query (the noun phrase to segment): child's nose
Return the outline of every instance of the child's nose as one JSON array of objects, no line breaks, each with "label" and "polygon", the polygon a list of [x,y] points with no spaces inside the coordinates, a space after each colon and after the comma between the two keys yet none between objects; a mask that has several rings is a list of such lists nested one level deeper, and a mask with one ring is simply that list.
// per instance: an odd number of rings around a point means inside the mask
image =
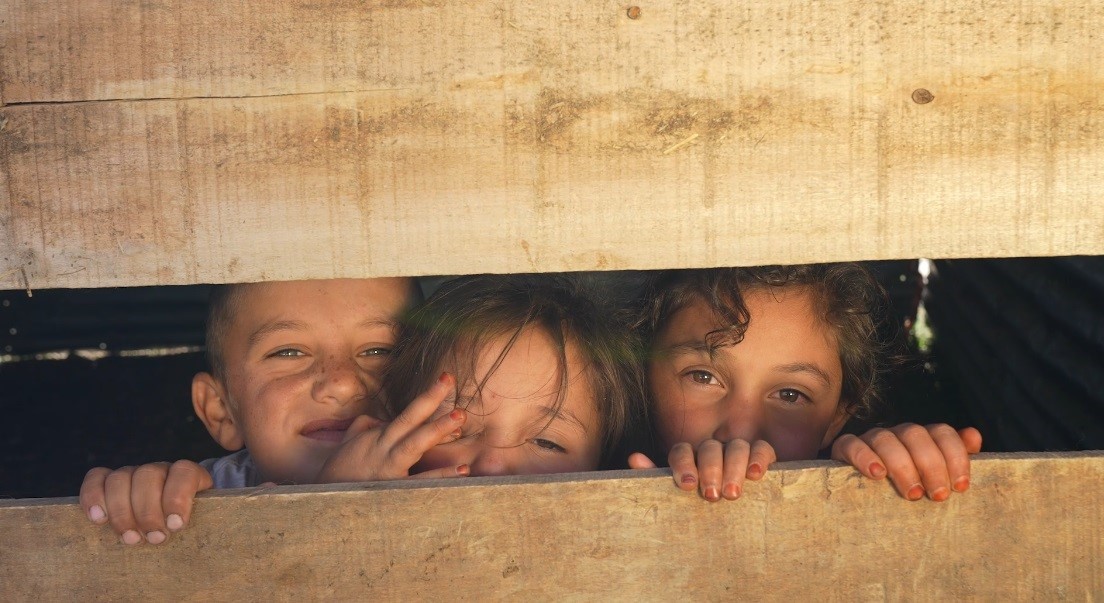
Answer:
[{"label": "child's nose", "polygon": [[470,464],[471,476],[484,476],[509,475],[514,473],[508,458],[509,454],[509,450],[485,446],[484,445]]},{"label": "child's nose", "polygon": [[330,356],[317,364],[313,394],[316,400],[340,404],[345,404],[360,399],[364,399],[367,394],[367,387],[363,378],[360,368],[355,359],[345,359]]},{"label": "child's nose", "polygon": [[725,442],[737,439],[753,442],[762,438],[765,414],[761,404],[756,400],[746,397],[732,396],[727,406],[727,412],[720,417],[720,421],[713,435],[714,439]]}]

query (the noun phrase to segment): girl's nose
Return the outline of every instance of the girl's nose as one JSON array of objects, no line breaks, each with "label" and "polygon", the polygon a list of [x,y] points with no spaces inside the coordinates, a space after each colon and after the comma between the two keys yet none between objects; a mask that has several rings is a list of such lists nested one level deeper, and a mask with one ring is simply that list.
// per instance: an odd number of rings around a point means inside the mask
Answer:
[{"label": "girl's nose", "polygon": [[356,400],[363,399],[367,396],[367,386],[361,374],[361,370],[355,359],[351,358],[345,359],[331,356],[318,362],[315,369],[316,373],[313,389],[314,398],[319,401],[344,405]]},{"label": "girl's nose", "polygon": [[719,422],[713,435],[714,439],[725,442],[737,439],[742,439],[749,442],[762,439],[764,430],[764,410],[759,402],[751,397],[732,395],[726,402],[726,411],[719,416]]},{"label": "girl's nose", "polygon": [[484,445],[477,454],[470,464],[471,476],[485,476],[508,475],[513,473],[511,465],[508,458],[510,450],[485,446]]}]

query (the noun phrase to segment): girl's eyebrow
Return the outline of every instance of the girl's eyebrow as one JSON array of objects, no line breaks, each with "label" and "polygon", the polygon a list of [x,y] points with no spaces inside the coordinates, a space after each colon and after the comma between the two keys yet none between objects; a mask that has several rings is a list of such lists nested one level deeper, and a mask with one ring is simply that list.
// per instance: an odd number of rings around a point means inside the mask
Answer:
[{"label": "girl's eyebrow", "polygon": [[775,366],[773,370],[779,372],[790,374],[802,373],[811,375],[821,381],[827,386],[831,386],[831,379],[828,373],[814,363],[806,362],[796,362],[788,364]]},{"label": "girl's eyebrow", "polygon": [[584,434],[588,433],[587,427],[576,415],[566,408],[562,408],[558,409],[544,405],[536,407],[544,419],[548,419],[555,420],[560,419],[580,429]]},{"label": "girl's eyebrow", "polygon": [[709,345],[705,341],[699,340],[690,340],[683,342],[679,342],[663,348],[660,351],[666,355],[675,356],[693,354],[702,354],[709,355],[710,351]]}]

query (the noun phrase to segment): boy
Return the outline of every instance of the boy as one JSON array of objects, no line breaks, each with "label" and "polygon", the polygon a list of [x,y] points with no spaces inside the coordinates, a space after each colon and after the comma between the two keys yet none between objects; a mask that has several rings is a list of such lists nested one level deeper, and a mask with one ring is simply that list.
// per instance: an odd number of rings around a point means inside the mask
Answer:
[{"label": "boy", "polygon": [[[326,460],[345,439],[373,430],[372,445],[384,451],[373,469],[374,476],[404,476],[425,449],[448,437],[463,421],[464,416],[447,415],[433,422],[398,421],[386,427],[365,415],[378,416],[380,380],[394,342],[398,318],[419,298],[414,279],[384,278],[255,283],[224,286],[212,293],[206,338],[211,371],[197,374],[192,383],[193,408],[214,439],[227,450],[241,450],[229,456],[197,464],[187,460],[116,469],[96,468],[88,473],[81,488],[80,503],[89,518],[98,525],[108,521],[125,544],[159,543],[187,524],[195,492],[210,488],[255,487],[263,482],[314,483]],[[422,475],[426,477],[456,476],[458,472],[445,468]]]}]

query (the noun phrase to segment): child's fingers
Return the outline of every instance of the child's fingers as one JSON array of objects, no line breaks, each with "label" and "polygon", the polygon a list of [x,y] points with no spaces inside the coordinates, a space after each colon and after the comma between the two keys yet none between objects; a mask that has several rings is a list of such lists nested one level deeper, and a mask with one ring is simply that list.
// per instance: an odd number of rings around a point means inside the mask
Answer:
[{"label": "child's fingers", "polygon": [[466,464],[462,464],[457,466],[452,466],[429,470],[410,476],[411,478],[420,479],[451,478],[458,477],[465,477],[470,475],[470,467]]},{"label": "child's fingers", "polygon": [[693,449],[689,443],[683,442],[677,444],[670,449],[668,457],[668,463],[672,471],[673,478],[677,487],[685,491],[694,490],[698,482],[698,472]]},{"label": "child's fingers", "polygon": [[80,489],[79,500],[80,505],[86,516],[95,524],[104,524],[108,519],[106,512],[105,493],[104,494],[106,476],[112,473],[110,469],[103,467],[96,467],[87,472]]},{"label": "child's fingers", "polygon": [[923,496],[924,490],[920,478],[909,451],[894,432],[880,428],[875,428],[864,434],[862,438],[883,462],[888,475],[899,494],[909,500],[917,500]]},{"label": "child's fingers", "polygon": [[162,508],[165,515],[165,525],[172,532],[178,531],[188,524],[196,493],[211,488],[214,484],[212,478],[208,471],[201,466],[191,461],[182,460],[174,463],[169,467],[162,499]]},{"label": "child's fingers", "polygon": [[460,429],[466,419],[466,411],[456,407],[449,413],[419,427],[411,432],[391,448],[387,455],[389,467],[381,468],[384,473],[399,477],[406,476],[410,468],[419,461],[428,450],[446,441],[453,441],[459,436],[455,432]]},{"label": "child's fingers", "polygon": [[[721,492],[725,499],[734,500],[740,497],[751,451],[751,445],[744,440],[738,439],[727,442],[724,446],[724,451],[722,476],[723,482]],[[699,454],[699,464],[703,455]]]},{"label": "child's fingers", "polygon": [[975,454],[981,451],[983,438],[980,432],[976,428],[970,427],[958,430],[958,433],[963,442],[968,454]]},{"label": "child's fingers", "polygon": [[957,433],[947,425],[924,427],[913,424],[905,424],[892,428],[908,450],[914,465],[920,476],[923,487],[930,499],[939,502],[946,500],[951,494],[947,463],[944,452],[936,442],[931,431],[933,429],[945,435],[952,434],[957,440]]},{"label": "child's fingers", "polygon": [[854,435],[847,434],[840,437],[833,443],[831,459],[849,464],[865,476],[875,480],[884,478],[886,474],[886,469],[881,459],[866,442]]},{"label": "child's fingers", "polygon": [[342,440],[342,444],[346,443],[360,435],[385,424],[384,422],[365,414],[363,415],[358,415],[348,427]]},{"label": "child's fingers", "polygon": [[413,431],[424,424],[441,406],[447,398],[454,397],[455,380],[449,373],[442,373],[438,380],[426,391],[418,396],[389,424],[385,427],[380,439],[386,445],[391,447],[408,436]]},{"label": "child's fingers", "polygon": [[777,460],[776,454],[772,446],[764,440],[758,440],[751,444],[751,450],[746,473],[747,478],[753,480],[758,480],[763,477],[771,464]]},{"label": "child's fingers", "polygon": [[627,462],[630,469],[638,470],[643,469],[652,469],[658,466],[646,455],[642,453],[636,452],[629,455]]},{"label": "child's fingers", "polygon": [[697,450],[697,458],[699,482],[699,490],[703,498],[712,502],[719,500],[725,460],[725,452],[724,447],[719,441],[711,439],[700,443]]},{"label": "child's fingers", "polygon": [[165,513],[162,508],[162,501],[168,470],[168,463],[151,463],[137,467],[131,477],[131,507],[140,534],[151,544],[160,544],[167,539],[168,531],[165,525]]},{"label": "child's fingers", "polygon": [[137,523],[133,515],[131,503],[131,478],[135,467],[127,466],[115,470],[107,475],[104,482],[106,511],[110,525],[123,543],[130,545],[138,544],[142,541],[142,537],[137,529]]},{"label": "child's fingers", "polygon": [[936,424],[927,426],[928,431],[944,458],[945,468],[951,489],[956,492],[964,492],[969,486],[970,464],[966,443],[956,430],[947,424]]}]

